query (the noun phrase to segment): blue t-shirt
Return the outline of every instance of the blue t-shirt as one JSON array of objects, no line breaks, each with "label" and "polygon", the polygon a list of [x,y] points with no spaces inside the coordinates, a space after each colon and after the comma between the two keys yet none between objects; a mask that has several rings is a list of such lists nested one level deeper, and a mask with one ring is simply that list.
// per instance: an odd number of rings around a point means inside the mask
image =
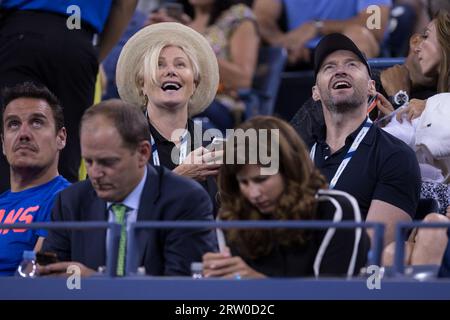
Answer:
[{"label": "blue t-shirt", "polygon": [[[52,207],[56,196],[58,192],[70,185],[68,181],[60,175],[45,184],[18,192],[7,191],[0,195],[0,224],[13,223],[23,223],[28,224],[34,222],[43,222],[50,221]],[[48,231],[42,230],[0,229],[0,276],[4,276],[13,275],[18,265],[22,259],[23,250],[33,250],[38,237],[46,237]]]},{"label": "blue t-shirt", "polygon": [[68,16],[72,14],[74,11],[67,12],[68,7],[72,5],[76,5],[80,7],[81,20],[90,24],[97,32],[101,33],[108,17],[111,8],[112,0],[70,0],[72,1],[64,0],[2,0],[0,6],[7,9],[33,10],[53,12]]},{"label": "blue t-shirt", "polygon": [[[284,6],[284,10],[286,13],[288,31],[292,30],[309,21],[318,20],[345,20],[354,17],[371,5],[388,6],[392,6],[392,0],[283,0]],[[308,48],[315,48],[320,40],[320,36],[306,43]]]}]

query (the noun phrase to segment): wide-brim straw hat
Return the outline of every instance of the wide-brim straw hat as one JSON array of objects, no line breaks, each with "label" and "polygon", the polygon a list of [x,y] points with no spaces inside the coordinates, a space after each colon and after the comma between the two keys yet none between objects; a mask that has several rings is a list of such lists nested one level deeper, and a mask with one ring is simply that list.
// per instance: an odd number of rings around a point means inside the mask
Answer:
[{"label": "wide-brim straw hat", "polygon": [[217,59],[211,46],[204,36],[191,28],[179,23],[171,22],[164,22],[151,25],[140,30],[129,39],[123,48],[119,57],[116,70],[116,82],[119,94],[122,100],[140,106],[145,106],[145,99],[142,94],[142,90],[137,83],[136,76],[143,66],[143,58],[145,53],[154,45],[162,41],[168,41],[172,44],[176,45],[185,46],[192,49],[198,61],[199,66],[200,80],[193,95],[189,104],[189,116],[193,116],[201,112],[208,107],[215,97],[218,88],[219,80],[219,72]]}]

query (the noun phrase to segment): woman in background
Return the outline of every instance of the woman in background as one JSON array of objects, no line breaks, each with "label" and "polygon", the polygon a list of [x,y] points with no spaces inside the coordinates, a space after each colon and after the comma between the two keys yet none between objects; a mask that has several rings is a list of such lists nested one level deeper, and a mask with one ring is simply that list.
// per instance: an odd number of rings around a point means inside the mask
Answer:
[{"label": "woman in background", "polygon": [[[450,12],[441,9],[436,16],[428,25],[422,35],[422,41],[416,50],[419,59],[419,63],[422,71],[425,76],[437,79],[437,93],[450,92]],[[409,104],[405,109],[400,111],[397,115],[397,120],[402,121],[404,114],[409,121],[419,117],[425,109],[426,100],[412,99]]]},{"label": "woman in background", "polygon": [[191,117],[203,111],[214,99],[219,81],[217,59],[209,44],[202,35],[190,28],[178,23],[160,23],[143,28],[128,40],[122,51],[117,64],[116,80],[120,97],[127,102],[143,108],[148,121],[151,135],[152,156],[149,163],[157,166],[161,165],[178,174],[199,181],[209,193],[215,204],[217,188],[214,178],[217,174],[220,164],[214,164],[215,157],[220,157],[220,151],[214,155],[202,146],[211,142],[203,140],[203,130],[192,121]]},{"label": "woman in background", "polygon": [[[428,25],[423,35],[423,40],[416,51],[422,71],[427,76],[436,77],[438,80],[437,84],[438,94],[425,101],[413,99],[408,107],[398,113],[397,118],[402,119],[405,115],[408,121],[412,121],[410,131],[406,131],[409,142],[397,135],[401,139],[410,144],[415,150],[421,169],[422,179],[421,198],[430,198],[436,200],[439,205],[439,214],[431,213],[425,216],[423,222],[449,222],[448,213],[444,215],[450,203],[450,131],[447,125],[450,103],[450,13],[442,9]],[[405,263],[415,265],[440,265],[448,242],[447,229],[434,229],[420,228],[411,235],[405,246]],[[394,244],[390,244],[384,251],[383,260],[385,265],[393,264]],[[393,109],[387,99],[382,99],[385,107]]]}]

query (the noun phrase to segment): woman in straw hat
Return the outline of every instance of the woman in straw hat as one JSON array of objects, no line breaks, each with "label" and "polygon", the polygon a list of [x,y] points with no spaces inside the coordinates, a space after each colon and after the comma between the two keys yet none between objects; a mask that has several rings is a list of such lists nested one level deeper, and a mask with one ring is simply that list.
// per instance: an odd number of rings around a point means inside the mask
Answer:
[{"label": "woman in straw hat", "polygon": [[212,47],[217,57],[220,71],[220,81],[219,90],[216,97],[209,107],[199,116],[208,118],[213,127],[223,130],[234,127],[236,123],[240,123],[243,117],[243,113],[246,107],[244,102],[238,94],[238,90],[251,88],[254,74],[256,68],[260,38],[257,29],[256,18],[250,7],[237,0],[187,0],[193,11],[192,21],[187,15],[175,16],[165,7],[150,15],[147,24],[171,21],[181,21],[205,36]]},{"label": "woman in straw hat", "polygon": [[[448,128],[448,110],[450,103],[450,12],[441,9],[423,32],[422,41],[416,50],[422,72],[426,75],[437,79],[437,88],[438,94],[424,100],[413,99],[409,104],[397,113],[397,120],[404,118],[401,124],[394,120],[386,127],[388,132],[396,136],[406,142],[414,149],[421,168],[422,181],[420,198],[437,200],[439,213],[429,213],[423,218],[423,222],[450,222],[450,132]],[[449,242],[446,228],[436,229],[419,228],[410,235],[405,247],[405,263],[413,265],[433,265],[440,264]],[[391,243],[385,248],[383,260],[388,266],[393,263],[395,244]],[[393,107],[388,100],[382,99],[383,108],[392,111]],[[445,262],[450,266],[450,261]],[[408,123],[405,118],[412,122]],[[410,138],[406,141],[405,137]]]},{"label": "woman in straw hat", "polygon": [[199,181],[210,192],[211,198],[215,198],[215,181],[211,178],[218,173],[219,164],[214,164],[213,154],[203,147],[202,131],[190,118],[204,110],[214,98],[217,90],[219,79],[217,59],[209,44],[202,35],[190,28],[178,23],[160,23],[143,28],[128,40],[122,51],[117,64],[116,79],[119,95],[125,101],[143,107],[148,120],[151,133],[152,156],[150,162],[154,165],[162,165],[179,174]]}]

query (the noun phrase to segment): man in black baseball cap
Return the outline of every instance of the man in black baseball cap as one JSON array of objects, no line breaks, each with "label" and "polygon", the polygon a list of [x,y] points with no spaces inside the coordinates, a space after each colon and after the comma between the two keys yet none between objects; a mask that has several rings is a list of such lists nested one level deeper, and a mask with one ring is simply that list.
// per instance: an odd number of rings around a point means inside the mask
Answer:
[{"label": "man in black baseball cap", "polygon": [[374,81],[371,78],[371,72],[370,67],[362,52],[358,48],[349,38],[342,34],[334,33],[322,38],[315,51],[314,58],[314,67],[316,84],[313,88],[313,99],[317,101],[320,100],[324,108],[324,116],[327,112],[330,117],[330,111],[339,111],[339,113],[358,112],[362,120],[366,117],[368,96],[376,94]]},{"label": "man in black baseball cap", "polygon": [[317,46],[314,53],[314,66],[315,76],[316,76],[322,64],[324,59],[331,53],[338,50],[345,50],[353,52],[367,68],[370,77],[371,75],[371,70],[369,65],[364,54],[360,51],[353,41],[344,35],[339,33],[335,33],[324,36]]},{"label": "man in black baseball cap", "polygon": [[[313,100],[321,102],[325,123],[324,131],[316,137],[311,150],[311,158],[330,184],[330,188],[345,191],[355,197],[361,210],[361,220],[384,223],[386,227],[385,236],[385,245],[394,240],[395,225],[399,222],[408,222],[414,216],[419,197],[420,183],[419,167],[414,153],[412,149],[371,122],[367,115],[369,96],[377,95],[374,82],[371,78],[371,70],[363,54],[349,38],[340,34],[331,34],[324,37],[317,46],[314,58],[315,84],[312,89]],[[373,240],[373,231],[367,231]]]}]

